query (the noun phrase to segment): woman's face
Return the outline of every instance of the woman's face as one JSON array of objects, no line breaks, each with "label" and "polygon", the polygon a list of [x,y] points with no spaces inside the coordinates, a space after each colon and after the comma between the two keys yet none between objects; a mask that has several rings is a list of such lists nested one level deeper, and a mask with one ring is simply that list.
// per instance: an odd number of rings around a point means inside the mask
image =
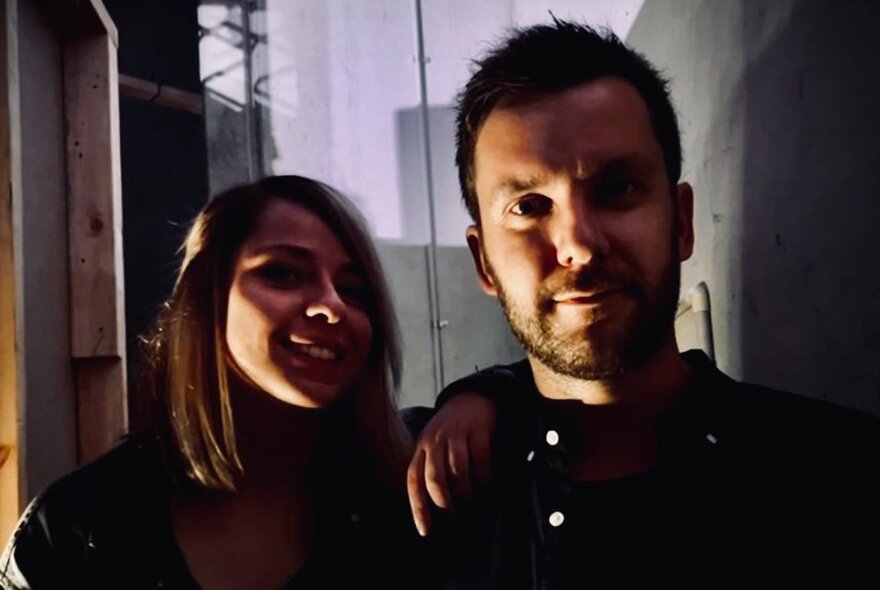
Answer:
[{"label": "woman's face", "polygon": [[305,206],[278,199],[270,201],[259,217],[254,232],[243,244],[236,256],[228,300],[226,330],[227,347],[236,365],[256,386],[282,401],[302,407],[324,408],[340,397],[363,374],[371,341],[371,324],[364,307],[365,281],[330,228]]}]

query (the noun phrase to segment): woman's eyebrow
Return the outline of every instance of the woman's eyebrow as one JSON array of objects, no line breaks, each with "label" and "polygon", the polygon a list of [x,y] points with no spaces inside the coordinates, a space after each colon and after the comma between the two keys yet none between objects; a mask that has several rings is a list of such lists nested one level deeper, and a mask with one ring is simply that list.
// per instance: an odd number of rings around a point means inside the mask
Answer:
[{"label": "woman's eyebrow", "polygon": [[[318,258],[316,254],[312,249],[288,243],[277,243],[259,247],[249,254],[252,257],[260,257],[272,255],[278,255],[303,261],[312,264],[317,264]],[[347,258],[340,263],[339,267],[334,274],[359,280],[363,280],[363,277],[358,268],[350,259]]]},{"label": "woman's eyebrow", "polygon": [[255,249],[250,253],[252,256],[274,254],[280,254],[290,257],[314,261],[316,257],[313,251],[304,247],[286,243],[275,243],[261,246]]}]

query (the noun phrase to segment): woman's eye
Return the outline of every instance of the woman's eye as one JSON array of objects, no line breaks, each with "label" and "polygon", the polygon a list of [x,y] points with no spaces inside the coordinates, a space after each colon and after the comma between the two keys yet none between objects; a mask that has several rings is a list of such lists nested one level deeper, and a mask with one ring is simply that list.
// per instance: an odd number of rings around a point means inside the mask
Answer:
[{"label": "woman's eye", "polygon": [[265,280],[273,284],[283,286],[289,286],[297,284],[300,280],[300,273],[296,270],[289,267],[274,265],[268,265],[263,267],[259,271],[259,276]]},{"label": "woman's eye", "polygon": [[364,304],[368,296],[367,290],[365,286],[358,284],[353,284],[351,285],[341,285],[337,288],[337,292],[345,301],[359,305]]},{"label": "woman's eye", "polygon": [[517,201],[510,210],[515,216],[532,217],[542,215],[550,211],[552,207],[552,202],[548,197],[541,195],[528,195]]}]

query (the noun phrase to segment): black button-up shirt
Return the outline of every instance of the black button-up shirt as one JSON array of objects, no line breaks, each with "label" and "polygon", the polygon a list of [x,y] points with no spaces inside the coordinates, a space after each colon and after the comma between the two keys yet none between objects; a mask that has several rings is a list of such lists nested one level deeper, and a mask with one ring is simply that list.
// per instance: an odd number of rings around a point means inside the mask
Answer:
[{"label": "black button-up shirt", "polygon": [[837,582],[851,574],[879,576],[875,563],[880,549],[880,431],[877,418],[820,401],[734,381],[720,372],[701,352],[683,354],[694,371],[679,403],[656,424],[659,459],[649,472],[617,480],[590,483],[574,481],[569,466],[581,438],[559,405],[537,393],[528,362],[494,367],[451,385],[441,396],[439,403],[461,391],[482,391],[498,404],[500,430],[493,446],[493,482],[478,501],[460,511],[454,523],[443,532],[448,549],[447,588],[554,589],[616,586],[666,581],[706,585],[776,579],[789,581],[815,573],[832,574]]}]

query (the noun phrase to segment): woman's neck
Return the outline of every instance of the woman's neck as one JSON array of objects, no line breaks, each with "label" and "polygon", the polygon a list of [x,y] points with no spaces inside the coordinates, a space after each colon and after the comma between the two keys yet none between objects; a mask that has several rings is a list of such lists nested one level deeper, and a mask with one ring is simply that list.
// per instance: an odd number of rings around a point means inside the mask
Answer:
[{"label": "woman's neck", "polygon": [[247,487],[281,486],[299,488],[306,485],[306,470],[315,451],[318,439],[324,420],[324,411],[302,408],[285,403],[264,392],[255,390],[242,384],[235,384],[231,389],[234,421],[238,450],[245,472],[243,485]]}]

